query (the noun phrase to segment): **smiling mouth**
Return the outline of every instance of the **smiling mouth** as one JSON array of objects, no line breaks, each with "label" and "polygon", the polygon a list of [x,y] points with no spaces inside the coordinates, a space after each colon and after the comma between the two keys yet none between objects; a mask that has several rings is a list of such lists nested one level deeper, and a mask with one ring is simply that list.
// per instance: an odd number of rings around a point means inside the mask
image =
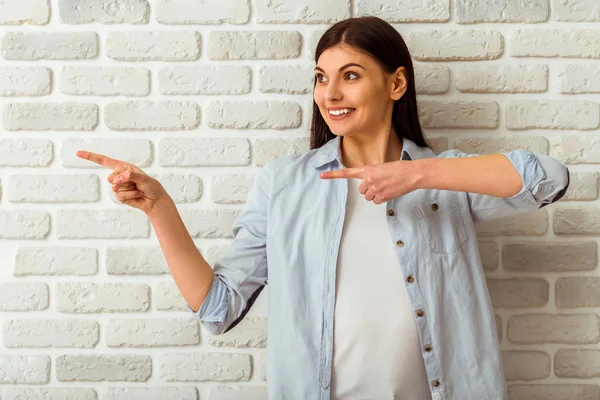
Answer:
[{"label": "smiling mouth", "polygon": [[339,116],[346,115],[351,113],[356,110],[353,108],[344,108],[346,109],[332,110],[328,110],[329,115],[334,116]]}]

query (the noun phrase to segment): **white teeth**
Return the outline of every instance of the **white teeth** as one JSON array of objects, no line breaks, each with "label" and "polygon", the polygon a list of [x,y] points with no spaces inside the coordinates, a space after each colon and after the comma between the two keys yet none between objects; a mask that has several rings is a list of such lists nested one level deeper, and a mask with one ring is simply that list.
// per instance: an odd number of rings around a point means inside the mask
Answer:
[{"label": "white teeth", "polygon": [[338,110],[329,110],[329,113],[332,115],[338,116],[344,114],[346,114],[354,110],[352,109],[342,109]]}]

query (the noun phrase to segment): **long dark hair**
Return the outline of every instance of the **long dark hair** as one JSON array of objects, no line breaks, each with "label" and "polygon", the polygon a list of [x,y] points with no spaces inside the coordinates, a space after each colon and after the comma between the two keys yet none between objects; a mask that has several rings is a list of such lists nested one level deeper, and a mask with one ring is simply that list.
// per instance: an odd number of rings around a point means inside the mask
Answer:
[{"label": "long dark hair", "polygon": [[[392,123],[399,139],[408,138],[419,146],[431,148],[423,134],[419,120],[413,66],[410,54],[405,42],[401,36],[389,23],[375,16],[362,16],[364,17],[351,18],[340,21],[329,28],[320,39],[316,47],[314,60],[317,61],[322,53],[329,48],[342,44],[351,46],[373,58],[388,73],[394,73],[398,67],[404,66],[407,80],[407,88],[403,96],[393,104]],[[311,129],[310,149],[319,148],[335,137],[323,118],[317,105],[313,98],[313,109]]]}]

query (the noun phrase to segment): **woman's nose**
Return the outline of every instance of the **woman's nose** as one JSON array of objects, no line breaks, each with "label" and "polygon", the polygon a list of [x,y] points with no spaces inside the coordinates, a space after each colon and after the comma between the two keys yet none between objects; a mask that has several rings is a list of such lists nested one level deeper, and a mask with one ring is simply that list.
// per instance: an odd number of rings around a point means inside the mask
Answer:
[{"label": "woman's nose", "polygon": [[343,96],[339,85],[336,81],[332,80],[327,85],[325,92],[325,100],[328,102],[339,100],[341,100]]}]

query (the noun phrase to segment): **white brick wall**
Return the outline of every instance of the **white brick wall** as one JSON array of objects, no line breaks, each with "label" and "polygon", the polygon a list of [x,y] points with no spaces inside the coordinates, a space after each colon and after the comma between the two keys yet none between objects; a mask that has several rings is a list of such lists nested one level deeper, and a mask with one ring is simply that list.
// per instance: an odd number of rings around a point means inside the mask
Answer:
[{"label": "white brick wall", "polygon": [[232,239],[231,224],[243,206],[258,169],[273,158],[307,151],[311,111],[313,54],[316,42],[327,26],[348,16],[377,15],[389,21],[404,35],[414,60],[422,123],[437,152],[449,148],[484,154],[525,148],[562,159],[572,172],[571,188],[558,205],[535,212],[479,225],[480,249],[495,312],[511,400],[552,399],[600,400],[600,323],[600,276],[598,272],[600,128],[600,3],[596,0],[334,0],[328,1],[172,0],[5,0],[0,2],[0,340],[0,399],[219,400],[266,400],[267,287],[246,319],[231,332],[215,338],[190,318],[146,217],[118,203],[105,179],[109,171],[74,156],[82,148],[132,162],[159,179],[176,201],[189,232],[210,265],[217,261]]}]

